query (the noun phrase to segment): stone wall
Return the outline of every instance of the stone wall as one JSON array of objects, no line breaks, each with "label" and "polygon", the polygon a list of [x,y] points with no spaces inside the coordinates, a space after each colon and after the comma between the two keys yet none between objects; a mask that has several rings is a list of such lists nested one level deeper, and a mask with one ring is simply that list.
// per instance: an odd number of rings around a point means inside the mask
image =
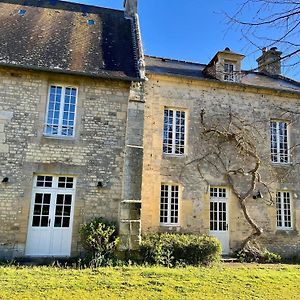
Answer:
[{"label": "stone wall", "polygon": [[[73,175],[77,177],[72,245],[72,255],[78,254],[80,250],[78,231],[81,224],[96,216],[100,216],[111,219],[118,220],[119,205],[122,198],[125,135],[126,131],[127,112],[130,83],[46,73],[25,71],[2,68],[0,72],[0,257],[23,256],[25,248],[28,224],[29,212],[32,195],[33,178],[35,174],[57,174]],[[45,137],[43,134],[49,84],[66,84],[78,87],[78,96],[75,137],[63,139]],[[1,183],[3,177],[9,177],[9,183]],[[97,182],[102,182],[103,188],[97,188]]]},{"label": "stone wall", "polygon": [[[251,215],[264,230],[263,242],[271,248],[285,254],[289,248],[289,255],[299,251],[300,201],[298,197],[300,195],[299,180],[300,170],[299,165],[273,165],[269,163],[270,157],[270,148],[269,125],[270,119],[283,119],[291,122],[290,131],[291,146],[299,144],[300,121],[298,116],[282,112],[282,107],[292,110],[299,110],[298,96],[287,93],[275,93],[268,89],[247,88],[243,85],[191,80],[152,74],[148,74],[149,80],[146,84],[145,91],[145,108],[144,157],[142,199],[142,232],[157,231],[166,231],[191,232],[203,234],[209,234],[209,186],[226,186],[226,181],[220,173],[219,177],[215,171],[207,169],[204,175],[206,180],[202,179],[196,167],[185,167],[187,163],[198,157],[204,149],[199,138],[199,131],[201,126],[200,117],[202,109],[205,109],[207,118],[216,118],[217,115],[228,114],[230,106],[233,113],[255,125],[256,130],[260,133],[257,143],[260,154],[272,172],[270,174],[268,167],[263,167],[263,177],[266,182],[276,181],[270,184],[273,191],[285,189],[291,192],[293,199],[293,232],[282,233],[276,229],[276,209],[274,205],[266,205],[264,199],[250,199],[247,205],[250,211]],[[164,112],[165,107],[182,109],[186,111],[187,119],[187,135],[186,156],[180,157],[163,155],[162,145]],[[160,209],[160,189],[161,183],[175,183],[180,186],[179,209],[180,226],[174,227],[160,227],[159,213]],[[252,231],[241,212],[237,199],[229,192],[229,222],[230,244],[231,252],[239,247],[240,243]],[[281,183],[276,180],[276,174],[285,172],[289,167],[291,172]],[[296,146],[291,160],[295,163],[300,161],[300,153]]]}]

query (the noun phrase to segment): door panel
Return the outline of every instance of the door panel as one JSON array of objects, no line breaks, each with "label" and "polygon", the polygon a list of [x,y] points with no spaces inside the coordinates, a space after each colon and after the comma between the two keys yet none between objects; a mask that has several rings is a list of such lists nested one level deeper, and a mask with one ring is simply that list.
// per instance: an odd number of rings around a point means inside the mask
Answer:
[{"label": "door panel", "polygon": [[210,235],[214,236],[221,242],[222,246],[222,254],[225,255],[229,254],[230,250],[229,245],[228,214],[228,202],[226,196],[226,190],[223,188],[213,188],[213,190],[219,190],[223,192],[218,192],[212,193],[211,191],[210,208]]},{"label": "door panel", "polygon": [[49,225],[50,219],[50,211],[51,203],[53,200],[51,193],[43,193],[35,193],[34,195],[32,211],[29,227],[28,235],[27,240],[26,254],[34,256],[38,255],[45,256],[49,255],[50,239],[50,229]]},{"label": "door panel", "polygon": [[[41,176],[37,176],[36,186],[34,189],[27,237],[26,250],[26,255],[31,256],[69,256],[71,251],[72,230],[74,199],[74,185],[73,178],[69,177]],[[44,178],[52,178],[51,187],[45,185],[45,182]],[[62,187],[63,182],[66,185]],[[61,181],[66,178],[65,182]]]}]

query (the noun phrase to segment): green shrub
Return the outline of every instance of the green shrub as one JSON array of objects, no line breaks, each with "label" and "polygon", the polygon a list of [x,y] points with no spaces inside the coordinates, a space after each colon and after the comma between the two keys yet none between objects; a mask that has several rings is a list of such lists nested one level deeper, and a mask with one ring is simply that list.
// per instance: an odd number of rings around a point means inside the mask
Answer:
[{"label": "green shrub", "polygon": [[220,260],[221,254],[221,246],[219,241],[213,237],[208,236],[191,234],[158,233],[156,234],[150,234],[143,237],[141,247],[141,253],[144,258],[145,263],[162,265],[169,267],[181,265],[192,265],[196,266],[201,265],[207,265]]},{"label": "green shrub", "polygon": [[238,250],[235,254],[235,255],[239,260],[239,261],[243,263],[245,262],[249,263],[253,262],[262,263],[277,263],[281,262],[282,259],[280,255],[276,254],[277,253],[270,252],[267,250],[265,249],[259,252],[253,252],[245,250]]},{"label": "green shrub", "polygon": [[96,263],[95,265],[99,264],[102,265],[108,259],[112,258],[119,241],[117,234],[117,227],[115,223],[105,220],[101,218],[96,218],[90,222],[81,226],[80,231],[82,244],[85,250],[87,250],[93,257],[91,261]]}]

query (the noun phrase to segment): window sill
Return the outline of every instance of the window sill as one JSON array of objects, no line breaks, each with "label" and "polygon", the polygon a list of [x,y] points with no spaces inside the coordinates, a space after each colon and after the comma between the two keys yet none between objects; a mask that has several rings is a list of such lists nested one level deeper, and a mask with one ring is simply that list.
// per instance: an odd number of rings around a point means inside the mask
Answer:
[{"label": "window sill", "polygon": [[289,235],[295,233],[295,229],[293,228],[277,228],[276,230],[276,234],[283,235]]},{"label": "window sill", "polygon": [[71,141],[75,140],[75,136],[63,136],[49,135],[43,134],[43,138],[47,139],[60,140],[64,140]]},{"label": "window sill", "polygon": [[175,227],[180,227],[180,224],[160,224],[160,227],[164,228],[168,227],[177,228]]},{"label": "window sill", "polygon": [[288,167],[292,166],[292,162],[284,163],[271,162],[272,166],[277,167],[290,168]]},{"label": "window sill", "polygon": [[168,159],[166,158],[182,159],[187,157],[187,155],[185,154],[169,154],[163,153],[162,157]]}]

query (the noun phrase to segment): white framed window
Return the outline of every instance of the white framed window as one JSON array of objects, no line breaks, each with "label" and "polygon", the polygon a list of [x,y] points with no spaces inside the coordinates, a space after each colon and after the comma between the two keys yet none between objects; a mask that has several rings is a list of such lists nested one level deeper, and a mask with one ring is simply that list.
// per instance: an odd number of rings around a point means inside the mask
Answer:
[{"label": "white framed window", "polygon": [[31,226],[35,228],[38,227],[42,227],[69,228],[71,224],[71,210],[72,210],[75,192],[75,177],[66,176],[36,175],[34,183],[34,195],[32,213]]},{"label": "white framed window", "polygon": [[76,106],[77,102],[77,95],[78,93],[77,88],[68,86],[55,85],[51,85],[49,88],[48,102],[46,115],[45,126],[44,134],[48,136],[69,137],[73,137],[75,133]]},{"label": "white framed window", "polygon": [[180,155],[184,155],[185,153],[186,126],[186,112],[181,110],[165,108],[164,113],[164,121],[163,144],[163,153],[165,154]]},{"label": "white framed window", "polygon": [[228,220],[227,189],[224,187],[210,187],[210,231],[228,231]]},{"label": "white framed window", "polygon": [[291,193],[288,191],[278,191],[276,195],[276,200],[277,220],[277,228],[280,229],[288,229],[286,230],[292,229],[292,208]]},{"label": "white framed window", "polygon": [[270,124],[271,146],[271,161],[274,163],[288,164],[290,162],[289,137],[289,128],[288,123],[284,121],[272,120],[271,120]]},{"label": "white framed window", "polygon": [[225,62],[224,65],[224,81],[235,82],[236,80],[236,76],[235,71],[236,73],[236,68],[235,64],[229,62]]},{"label": "white framed window", "polygon": [[161,184],[161,188],[160,209],[160,224],[163,226],[174,226],[179,225],[179,187],[178,185],[168,184]]}]

